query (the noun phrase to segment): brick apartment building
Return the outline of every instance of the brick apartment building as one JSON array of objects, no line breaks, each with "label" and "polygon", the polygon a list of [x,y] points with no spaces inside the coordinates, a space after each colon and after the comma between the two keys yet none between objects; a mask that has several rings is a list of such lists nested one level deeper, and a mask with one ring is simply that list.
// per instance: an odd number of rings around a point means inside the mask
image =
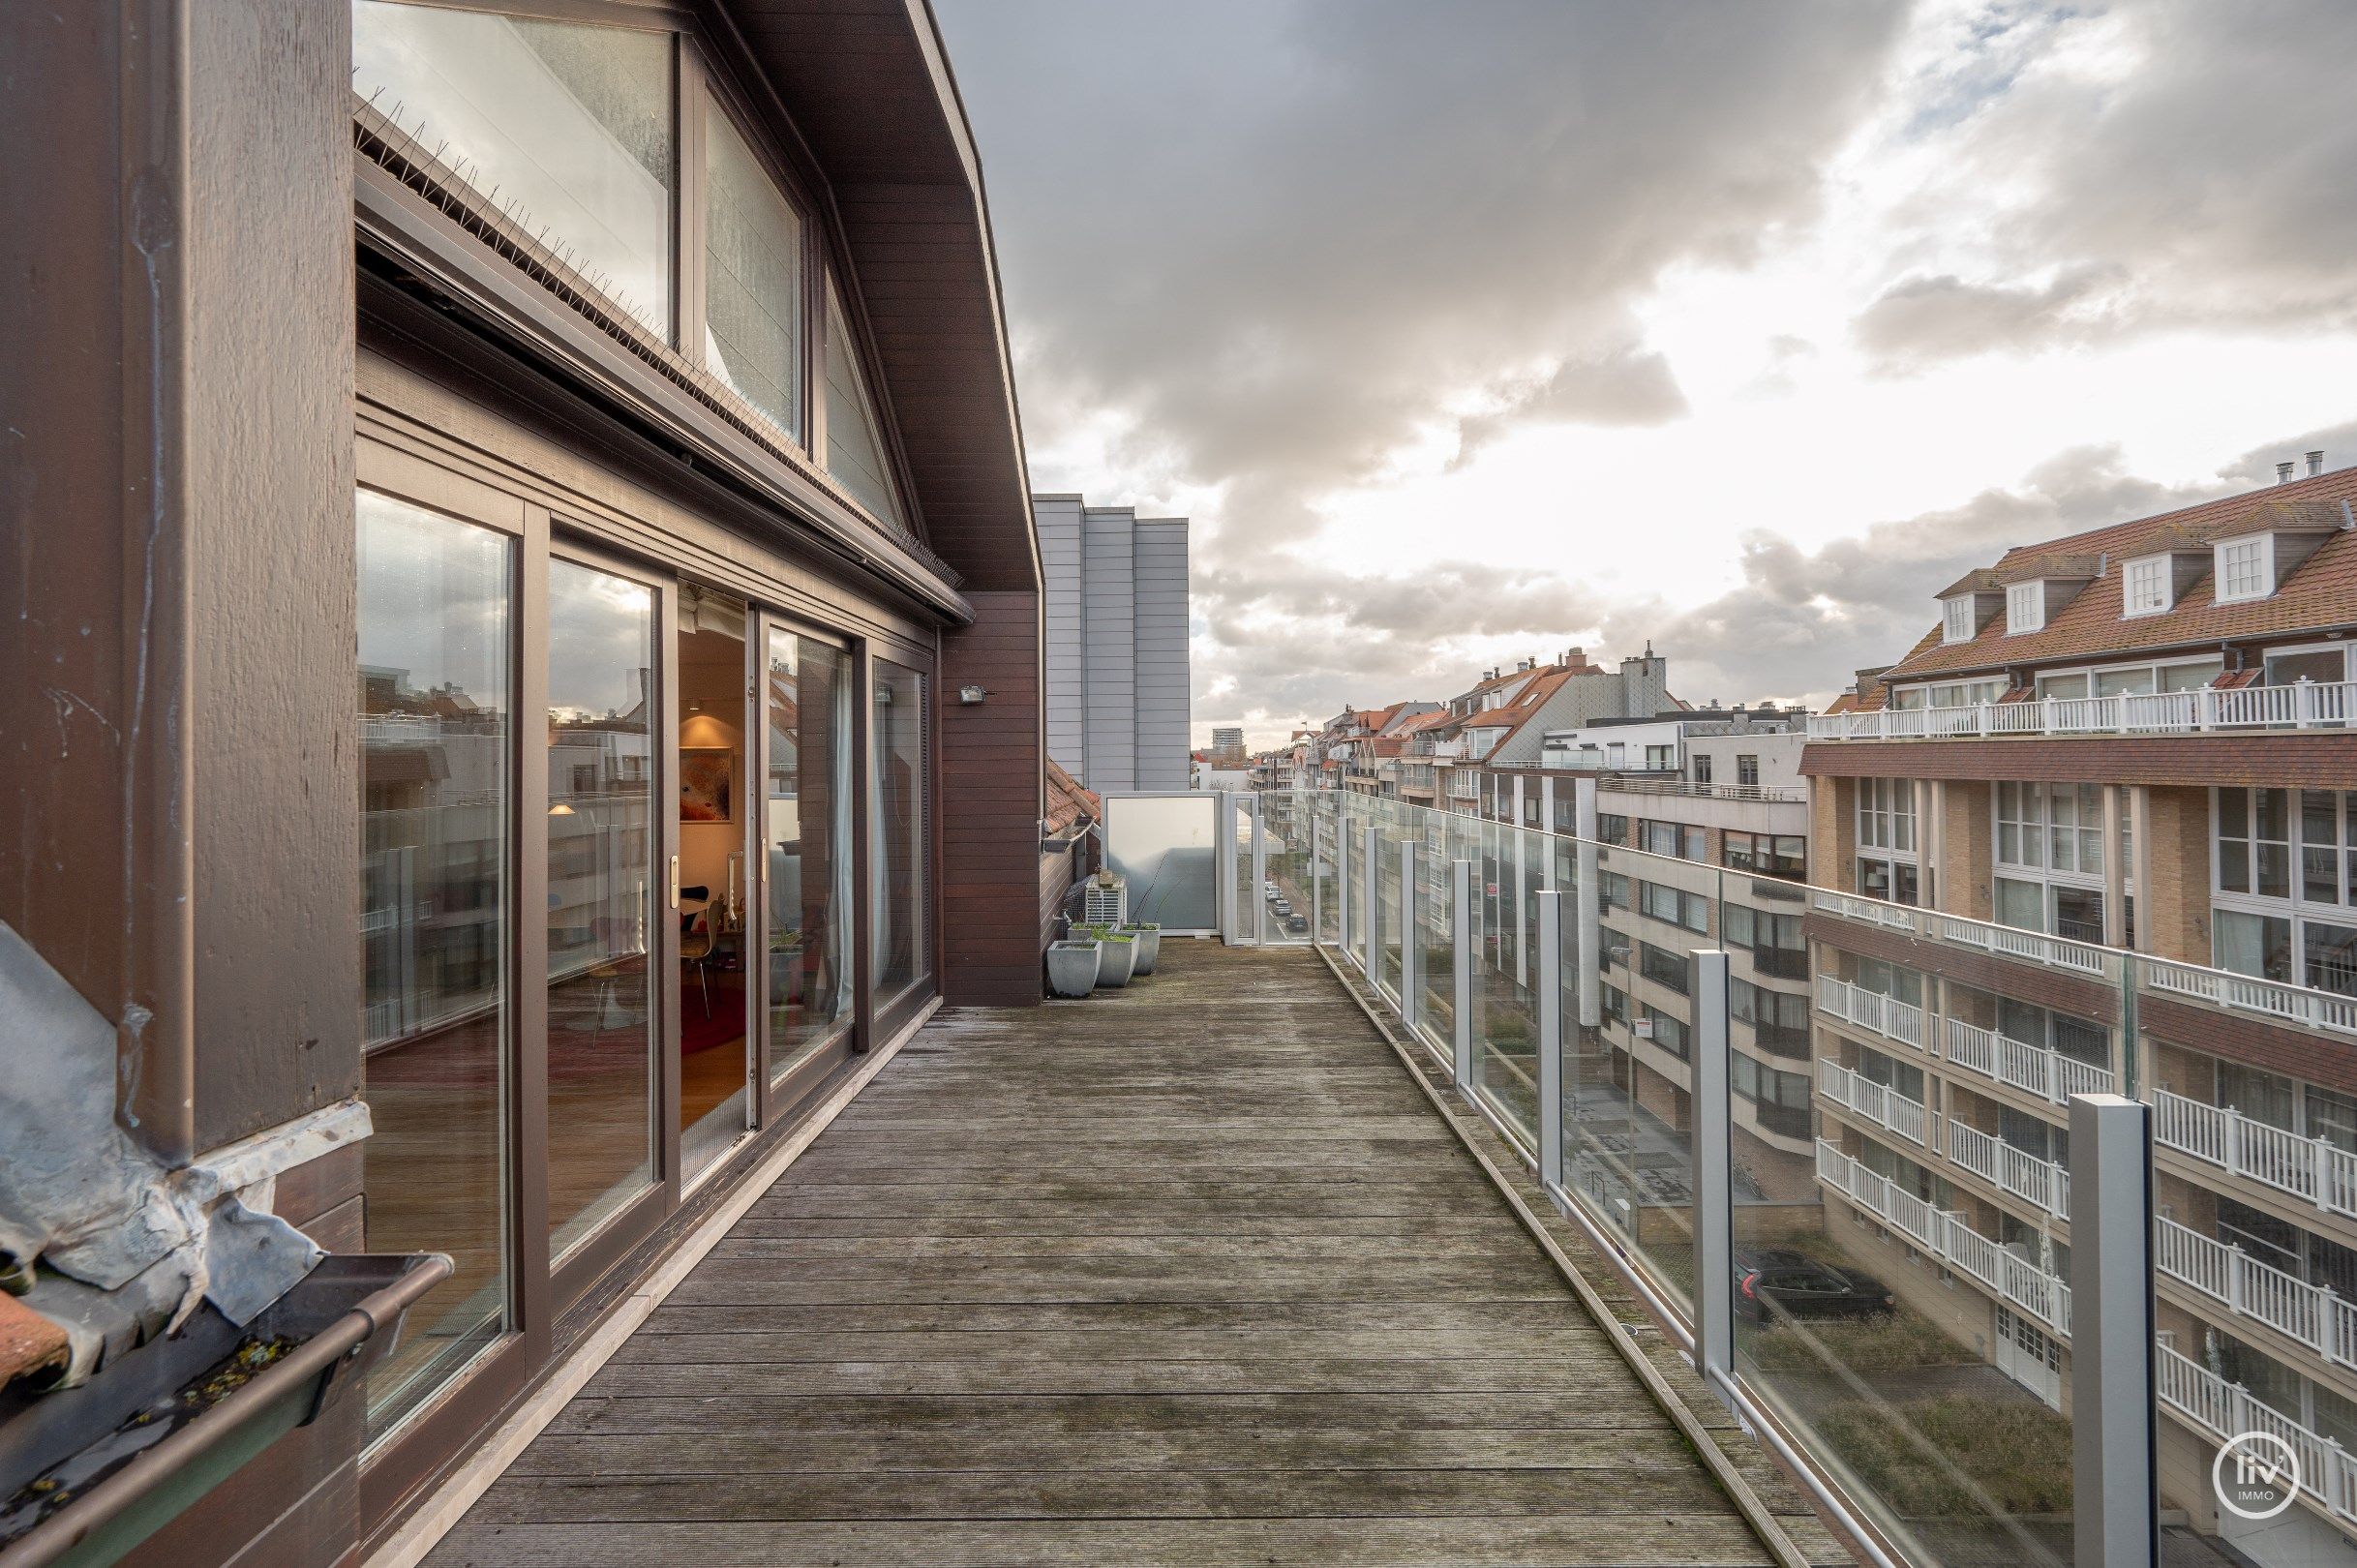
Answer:
[{"label": "brick apartment building", "polygon": [[[2221,1525],[2207,1478],[2217,1441],[2250,1418],[2282,1428],[2335,1478],[2325,1446],[2357,1447],[2357,749],[2347,641],[2357,622],[2357,468],[2327,472],[2311,453],[2308,474],[2257,492],[2013,550],[1944,590],[1933,630],[1809,724],[1811,880],[1824,887],[1805,918],[1816,972],[1820,1175],[1889,1280],[2021,1383],[2059,1406],[2068,1396],[2069,1094],[2115,1087],[2155,1104],[2163,1493],[2208,1529]],[[2323,1476],[2303,1489],[2308,1509],[2248,1549],[2269,1561],[2341,1560],[2353,1516]],[[1927,911],[1919,918],[1842,895],[1849,891]],[[2093,943],[2133,950],[2127,966]],[[2236,1403],[2235,1385],[2274,1416]]]}]

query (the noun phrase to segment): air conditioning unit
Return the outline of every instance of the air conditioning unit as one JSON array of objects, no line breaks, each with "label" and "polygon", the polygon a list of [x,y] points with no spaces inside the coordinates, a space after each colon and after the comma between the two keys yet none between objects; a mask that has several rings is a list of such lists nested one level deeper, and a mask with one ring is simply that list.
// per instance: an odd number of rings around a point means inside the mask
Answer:
[{"label": "air conditioning unit", "polygon": [[1100,872],[1088,880],[1084,890],[1083,924],[1118,927],[1127,924],[1127,880],[1108,872]]}]

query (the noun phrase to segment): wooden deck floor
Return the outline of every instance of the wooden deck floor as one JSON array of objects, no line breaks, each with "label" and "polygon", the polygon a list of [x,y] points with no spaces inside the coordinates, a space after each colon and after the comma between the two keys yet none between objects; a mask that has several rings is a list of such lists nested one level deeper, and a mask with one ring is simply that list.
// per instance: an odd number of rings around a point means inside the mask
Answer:
[{"label": "wooden deck floor", "polygon": [[1168,942],[1162,973],[1125,992],[1021,1012],[946,1011],[902,1051],[482,1498],[429,1560],[441,1565],[603,1564],[1611,1564],[1767,1562],[1758,1542],[1323,966],[1310,953]]}]

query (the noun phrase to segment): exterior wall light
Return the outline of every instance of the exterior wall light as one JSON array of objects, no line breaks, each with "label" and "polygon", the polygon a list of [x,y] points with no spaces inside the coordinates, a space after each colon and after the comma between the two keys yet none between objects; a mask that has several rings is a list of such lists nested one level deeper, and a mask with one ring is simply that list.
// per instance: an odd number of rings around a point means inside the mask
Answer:
[{"label": "exterior wall light", "polygon": [[983,686],[977,684],[970,684],[959,687],[958,700],[962,706],[978,706],[983,703],[988,693]]}]

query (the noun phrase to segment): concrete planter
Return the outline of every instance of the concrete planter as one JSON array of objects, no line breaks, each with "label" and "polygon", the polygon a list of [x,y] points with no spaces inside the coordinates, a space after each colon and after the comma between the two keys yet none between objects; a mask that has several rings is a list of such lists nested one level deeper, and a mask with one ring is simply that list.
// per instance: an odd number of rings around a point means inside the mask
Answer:
[{"label": "concrete planter", "polygon": [[1126,987],[1133,976],[1137,944],[1130,937],[1120,933],[1107,933],[1100,939],[1100,960],[1097,985],[1101,988]]},{"label": "concrete planter", "polygon": [[1101,960],[1101,944],[1092,939],[1075,939],[1051,943],[1046,955],[1048,986],[1052,995],[1065,998],[1083,998],[1091,994],[1099,980]]},{"label": "concrete planter", "polygon": [[1122,931],[1133,939],[1134,952],[1133,976],[1148,976],[1154,973],[1159,958],[1159,924],[1122,926]]}]

